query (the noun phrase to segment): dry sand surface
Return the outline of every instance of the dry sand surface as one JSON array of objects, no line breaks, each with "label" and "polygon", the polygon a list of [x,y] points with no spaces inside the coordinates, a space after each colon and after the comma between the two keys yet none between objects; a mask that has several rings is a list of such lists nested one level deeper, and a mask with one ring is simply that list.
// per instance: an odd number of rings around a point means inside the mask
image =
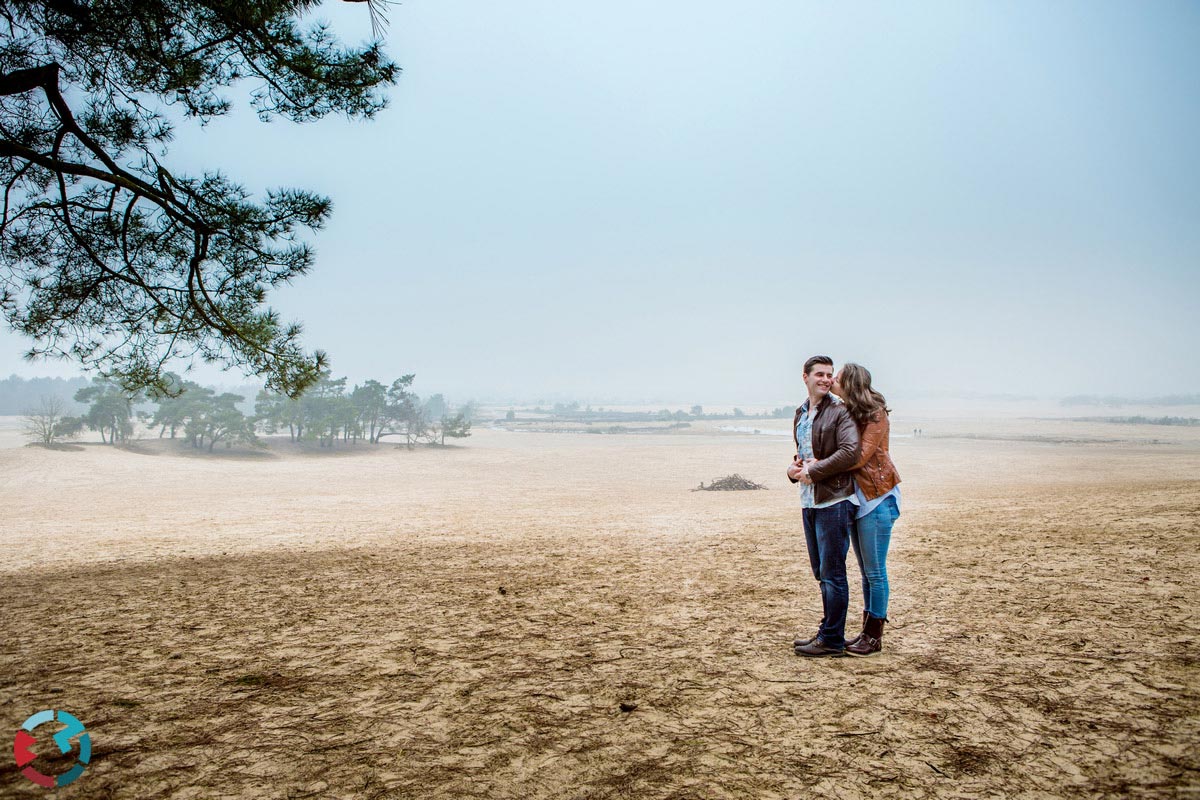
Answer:
[{"label": "dry sand surface", "polygon": [[[13,732],[35,710],[67,709],[88,725],[95,757],[78,782],[53,794],[65,798],[593,798],[1105,796],[1200,795],[1200,432],[1192,428],[958,418],[896,419],[897,433],[921,425],[927,435],[892,443],[904,482],[904,505],[891,553],[892,606],[882,655],[868,659],[801,659],[792,654],[792,635],[812,630],[820,615],[817,586],[808,571],[796,495],[782,474],[792,446],[786,436],[723,434],[705,425],[668,435],[570,435],[479,430],[460,447],[409,451],[388,446],[331,453],[274,445],[270,452],[194,455],[153,441],[122,450],[94,444],[60,451],[21,447],[10,426],[0,432],[0,483],[6,514],[0,529],[0,731]],[[769,492],[691,493],[697,483],[735,472],[769,485]],[[46,796],[5,758],[0,764],[0,796]],[[851,609],[862,607],[852,565]]]}]

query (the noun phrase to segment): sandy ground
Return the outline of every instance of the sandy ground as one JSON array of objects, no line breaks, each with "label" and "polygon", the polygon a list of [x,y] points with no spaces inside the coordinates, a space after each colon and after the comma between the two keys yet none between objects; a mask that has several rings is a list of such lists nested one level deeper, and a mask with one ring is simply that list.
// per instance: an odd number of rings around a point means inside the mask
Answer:
[{"label": "sandy ground", "polygon": [[[12,732],[35,710],[67,709],[88,725],[95,754],[83,777],[54,796],[80,798],[508,798],[898,796],[1200,796],[1200,431],[1068,422],[896,419],[898,433],[921,424],[927,435],[893,442],[904,483],[904,510],[893,539],[891,620],[879,658],[805,660],[792,655],[790,641],[820,617],[818,592],[808,569],[795,494],[782,474],[792,446],[784,436],[719,434],[702,426],[674,435],[554,435],[478,430],[462,447],[408,451],[389,446],[336,455],[277,446],[270,453],[199,456],[148,443],[126,450],[90,444],[69,452],[20,447],[12,425],[0,429],[0,490],[7,513],[0,527],[0,729]],[[691,493],[697,483],[735,472],[768,484],[769,492]],[[45,796],[4,757],[0,761],[0,796]],[[852,568],[852,610],[862,602]]]}]

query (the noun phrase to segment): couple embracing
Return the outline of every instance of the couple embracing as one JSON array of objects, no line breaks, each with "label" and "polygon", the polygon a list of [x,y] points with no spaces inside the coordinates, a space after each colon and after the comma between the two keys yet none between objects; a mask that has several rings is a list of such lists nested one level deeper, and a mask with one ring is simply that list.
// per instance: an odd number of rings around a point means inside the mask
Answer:
[{"label": "couple embracing", "polygon": [[[880,652],[889,594],[886,560],[893,525],[900,511],[899,477],[889,454],[889,413],[884,396],[872,388],[870,372],[856,364],[847,364],[835,373],[832,358],[815,355],[804,364],[804,379],[809,397],[796,411],[793,428],[798,453],[786,472],[791,482],[800,484],[804,532],[814,577],[820,582],[823,616],[815,637],[795,639],[795,654],[805,656],[870,656]],[[862,633],[848,642],[844,636],[849,599],[845,557],[852,545],[860,569],[864,609]]]}]

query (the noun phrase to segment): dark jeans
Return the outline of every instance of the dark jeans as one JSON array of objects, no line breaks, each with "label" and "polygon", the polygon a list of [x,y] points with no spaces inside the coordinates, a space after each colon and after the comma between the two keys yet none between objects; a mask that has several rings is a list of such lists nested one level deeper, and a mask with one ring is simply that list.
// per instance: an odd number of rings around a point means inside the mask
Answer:
[{"label": "dark jeans", "polygon": [[826,508],[802,510],[804,530],[813,573],[820,583],[824,616],[819,633],[827,647],[838,648],[845,646],[844,632],[849,596],[846,568],[846,559],[853,529],[855,505],[847,500]]}]

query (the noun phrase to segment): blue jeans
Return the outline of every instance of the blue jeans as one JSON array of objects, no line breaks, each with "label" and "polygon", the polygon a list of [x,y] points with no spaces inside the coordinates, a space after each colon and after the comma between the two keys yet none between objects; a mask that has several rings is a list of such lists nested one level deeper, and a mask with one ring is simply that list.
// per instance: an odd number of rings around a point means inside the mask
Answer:
[{"label": "blue jeans", "polygon": [[826,508],[802,510],[804,531],[813,574],[820,582],[823,610],[823,617],[819,633],[827,647],[840,648],[845,644],[844,632],[849,596],[846,569],[846,558],[854,525],[855,506],[847,500]]},{"label": "blue jeans", "polygon": [[899,515],[898,505],[894,496],[887,498],[868,514],[856,520],[852,540],[853,548],[861,572],[864,609],[872,617],[887,619],[889,589],[886,562],[893,525]]}]

